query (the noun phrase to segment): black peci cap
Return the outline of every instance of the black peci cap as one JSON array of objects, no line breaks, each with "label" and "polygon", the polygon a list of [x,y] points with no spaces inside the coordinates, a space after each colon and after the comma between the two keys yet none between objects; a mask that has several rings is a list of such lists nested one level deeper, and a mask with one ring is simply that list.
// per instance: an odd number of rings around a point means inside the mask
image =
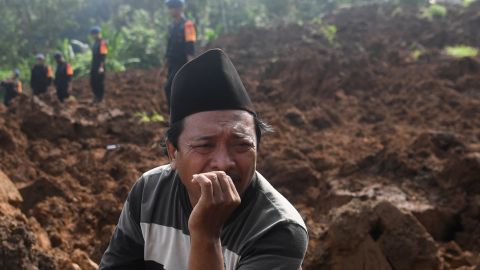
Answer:
[{"label": "black peci cap", "polygon": [[213,49],[206,52],[182,67],[175,76],[172,87],[170,118],[170,124],[176,123],[188,116],[200,112],[222,110],[245,110],[255,115],[253,105],[237,71],[227,55],[221,49]]}]

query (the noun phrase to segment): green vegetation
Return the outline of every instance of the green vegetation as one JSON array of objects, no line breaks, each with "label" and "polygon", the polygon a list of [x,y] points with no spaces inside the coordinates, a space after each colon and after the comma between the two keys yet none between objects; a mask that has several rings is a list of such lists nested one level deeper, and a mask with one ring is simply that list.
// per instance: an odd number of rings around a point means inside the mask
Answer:
[{"label": "green vegetation", "polygon": [[419,49],[415,49],[417,50],[412,51],[410,55],[410,58],[415,61],[417,61],[424,53],[424,51]]},{"label": "green vegetation", "polygon": [[447,9],[445,6],[437,4],[433,4],[423,9],[422,13],[422,17],[426,18],[430,20],[442,18],[446,16],[447,14]]},{"label": "green vegetation", "polygon": [[146,112],[138,112],[134,114],[138,119],[140,123],[159,123],[167,121],[163,118],[165,117],[156,112],[150,115]]},{"label": "green vegetation", "polygon": [[334,45],[335,43],[336,31],[337,33],[337,27],[334,25],[323,25],[320,29],[321,32],[331,45]]},{"label": "green vegetation", "polygon": [[[103,34],[109,45],[109,55],[106,67],[111,71],[120,71],[130,68],[147,68],[163,65],[167,34],[170,21],[168,12],[163,0],[26,0],[20,1],[0,0],[0,29],[2,36],[0,43],[0,80],[6,77],[14,67],[21,68],[23,80],[27,79],[36,54],[41,52],[47,56],[47,62],[52,64],[52,55],[57,50],[63,52],[74,68],[77,78],[86,75],[89,69],[91,40],[88,33],[91,26],[101,24]],[[426,6],[422,14],[427,18],[432,19],[445,16],[447,12],[446,7],[439,5],[429,5],[427,0],[245,0],[187,0],[186,15],[196,23],[199,45],[203,45],[218,38],[221,34],[231,32],[246,26],[270,27],[278,24],[293,23],[304,25],[321,21],[323,15],[341,7],[366,4],[391,2],[400,5],[411,5]],[[317,31],[324,36],[333,47],[336,42],[336,26],[320,23]],[[475,0],[462,0],[465,7]]]},{"label": "green vegetation", "polygon": [[[336,46],[336,38],[337,28],[335,25],[326,23],[320,18],[316,18],[309,22],[316,26],[318,26],[311,31],[315,33],[313,34],[321,34],[328,42],[331,46]],[[303,23],[301,22],[296,22],[302,25]]]},{"label": "green vegetation", "polygon": [[469,6],[474,2],[477,0],[463,0],[462,4],[464,7],[468,7]]},{"label": "green vegetation", "polygon": [[469,57],[475,57],[478,55],[479,51],[478,49],[473,47],[462,45],[457,46],[446,47],[445,49],[445,53],[450,56],[458,58]]}]

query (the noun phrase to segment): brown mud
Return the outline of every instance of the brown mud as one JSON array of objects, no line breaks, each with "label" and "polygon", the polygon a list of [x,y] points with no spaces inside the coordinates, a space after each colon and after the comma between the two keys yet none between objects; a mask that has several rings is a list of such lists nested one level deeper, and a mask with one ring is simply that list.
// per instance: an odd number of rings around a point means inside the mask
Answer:
[{"label": "brown mud", "polygon": [[[223,36],[208,47],[223,47],[237,66],[260,115],[277,130],[262,142],[258,168],[300,211],[309,228],[311,238],[303,269],[480,269],[480,60],[476,58],[455,59],[441,54],[446,45],[464,44],[480,48],[480,3],[465,10],[451,10],[447,16],[432,22],[418,17],[412,9],[387,6],[369,6],[340,10],[323,20],[338,27],[333,44],[322,35],[318,24],[280,26],[274,29],[244,29],[237,33]],[[166,123],[142,123],[135,113],[158,111],[167,118],[162,88],[164,79],[157,79],[157,70],[109,74],[107,81],[107,102],[93,107],[87,80],[76,81],[73,92],[76,99],[63,104],[56,103],[53,93],[39,99],[20,97],[10,109],[0,108],[0,172],[1,187],[0,192],[0,269],[89,269],[94,269],[107,245],[129,189],[143,171],[167,162],[161,146]],[[412,58],[412,52],[419,49],[425,52],[417,59]],[[116,149],[108,150],[107,145],[116,145]]]}]

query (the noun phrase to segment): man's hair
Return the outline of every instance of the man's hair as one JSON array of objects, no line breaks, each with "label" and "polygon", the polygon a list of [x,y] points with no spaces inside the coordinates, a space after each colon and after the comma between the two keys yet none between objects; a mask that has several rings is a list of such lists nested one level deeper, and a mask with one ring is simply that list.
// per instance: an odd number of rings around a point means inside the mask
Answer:
[{"label": "man's hair", "polygon": [[[164,147],[169,141],[178,150],[178,141],[180,136],[183,131],[184,125],[184,119],[183,119],[175,123],[171,124],[165,134]],[[256,115],[252,114],[254,118],[255,131],[256,135],[257,143],[257,149],[259,149],[262,136],[268,133],[273,132],[273,128],[268,124],[262,120]]]}]

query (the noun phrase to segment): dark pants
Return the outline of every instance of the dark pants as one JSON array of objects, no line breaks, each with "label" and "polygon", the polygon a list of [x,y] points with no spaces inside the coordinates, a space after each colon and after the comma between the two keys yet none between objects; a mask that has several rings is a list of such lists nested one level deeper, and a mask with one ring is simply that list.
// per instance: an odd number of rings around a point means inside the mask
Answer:
[{"label": "dark pants", "polygon": [[10,89],[8,89],[5,91],[4,100],[4,104],[5,106],[9,106],[11,102],[14,98],[18,96],[18,93]]},{"label": "dark pants", "polygon": [[104,96],[104,88],[105,74],[103,73],[92,72],[90,76],[90,82],[94,96],[94,100],[97,102],[101,102],[103,100]]},{"label": "dark pants", "polygon": [[69,96],[68,90],[68,86],[64,86],[58,87],[57,85],[57,96],[59,100],[59,101],[63,103]]},{"label": "dark pants", "polygon": [[173,80],[178,70],[184,65],[180,63],[172,64],[169,63],[168,73],[167,78],[167,82],[164,89],[167,102],[168,106],[169,109],[170,107],[170,103]]}]

